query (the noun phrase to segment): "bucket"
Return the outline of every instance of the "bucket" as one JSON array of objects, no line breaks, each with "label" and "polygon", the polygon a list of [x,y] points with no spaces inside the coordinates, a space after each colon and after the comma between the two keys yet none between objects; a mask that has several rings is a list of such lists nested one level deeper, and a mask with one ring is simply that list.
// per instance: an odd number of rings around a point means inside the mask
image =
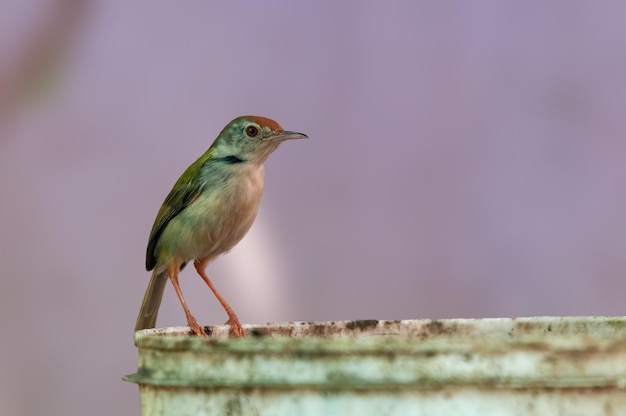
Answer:
[{"label": "bucket", "polygon": [[376,320],[275,324],[244,326],[249,337],[242,339],[229,338],[227,326],[208,327],[212,334],[205,338],[190,335],[188,327],[141,330],[134,335],[139,354],[138,371],[124,379],[140,386],[142,416],[209,416],[215,415],[304,416],[337,415],[345,416],[490,415],[626,415],[626,317],[538,317],[523,318],[382,321]]}]

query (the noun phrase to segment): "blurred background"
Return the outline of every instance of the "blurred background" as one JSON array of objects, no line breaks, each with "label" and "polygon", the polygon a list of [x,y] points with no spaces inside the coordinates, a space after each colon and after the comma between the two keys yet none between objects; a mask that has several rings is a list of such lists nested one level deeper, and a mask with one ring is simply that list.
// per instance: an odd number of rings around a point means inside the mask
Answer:
[{"label": "blurred background", "polygon": [[[132,327],[150,275],[144,270],[145,246],[156,212],[180,173],[208,147],[224,125],[237,115],[256,114],[274,118],[287,129],[306,132],[311,140],[285,143],[267,162],[266,191],[257,222],[241,244],[209,267],[208,273],[244,323],[285,321],[626,314],[626,226],[626,2],[533,1],[527,2],[318,1],[160,2],[35,0],[0,3],[0,327],[0,415],[139,415],[138,389],[120,379],[137,368]],[[202,324],[222,324],[227,317],[204,283],[188,267],[180,280],[192,310]],[[185,324],[184,314],[169,284],[160,313],[159,326]]]}]

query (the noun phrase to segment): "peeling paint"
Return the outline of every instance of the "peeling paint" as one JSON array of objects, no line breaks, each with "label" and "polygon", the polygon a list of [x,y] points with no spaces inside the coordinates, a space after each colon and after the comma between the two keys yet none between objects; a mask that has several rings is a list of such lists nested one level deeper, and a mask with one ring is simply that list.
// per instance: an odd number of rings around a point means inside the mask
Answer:
[{"label": "peeling paint", "polygon": [[250,337],[243,339],[228,338],[228,326],[210,326],[212,337],[192,337],[187,327],[144,330],[136,333],[135,342],[139,350],[138,372],[125,378],[140,385],[142,408],[145,415],[300,415],[304,416],[325,414],[394,416],[398,415],[481,414],[516,415],[626,415],[626,319],[615,317],[527,318],[383,321],[365,320],[325,323],[314,322],[244,326]]}]

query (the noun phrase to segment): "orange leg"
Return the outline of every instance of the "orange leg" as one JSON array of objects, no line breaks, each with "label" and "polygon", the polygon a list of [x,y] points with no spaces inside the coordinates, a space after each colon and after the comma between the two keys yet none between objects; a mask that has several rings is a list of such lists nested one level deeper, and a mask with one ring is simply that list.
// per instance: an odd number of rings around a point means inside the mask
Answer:
[{"label": "orange leg", "polygon": [[241,324],[237,316],[234,311],[216,289],[210,279],[206,275],[205,271],[208,261],[200,261],[196,260],[194,264],[196,271],[209,287],[212,291],[225,310],[229,318],[226,324],[231,325],[231,330],[236,337],[245,337],[245,333]]},{"label": "orange leg", "polygon": [[203,329],[197,322],[195,318],[191,313],[185,301],[180,288],[178,278],[179,271],[179,267],[175,264],[171,264],[168,268],[168,273],[173,285],[177,295],[181,303],[185,313],[187,319],[188,325],[195,334],[201,336],[206,336],[206,335]]}]

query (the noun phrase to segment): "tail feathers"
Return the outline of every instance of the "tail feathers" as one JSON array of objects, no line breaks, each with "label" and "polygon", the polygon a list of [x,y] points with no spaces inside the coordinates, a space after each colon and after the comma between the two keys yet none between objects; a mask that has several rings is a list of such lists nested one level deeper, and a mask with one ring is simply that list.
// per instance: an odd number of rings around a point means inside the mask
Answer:
[{"label": "tail feathers", "polygon": [[159,308],[168,278],[167,271],[161,271],[159,272],[155,269],[152,274],[149,284],[146,290],[139,314],[136,322],[135,331],[155,327]]}]

